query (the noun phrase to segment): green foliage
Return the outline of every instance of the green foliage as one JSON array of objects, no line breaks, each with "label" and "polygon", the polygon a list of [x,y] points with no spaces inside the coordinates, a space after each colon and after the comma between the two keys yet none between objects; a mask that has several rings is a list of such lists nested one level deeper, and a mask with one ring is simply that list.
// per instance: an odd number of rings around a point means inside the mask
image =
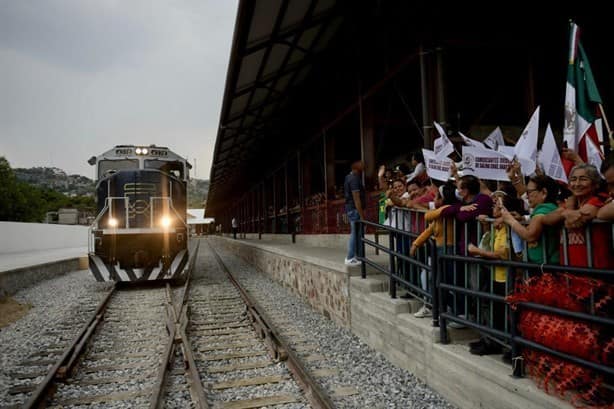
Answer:
[{"label": "green foliage", "polygon": [[95,203],[93,197],[83,196],[79,196],[72,198],[50,189],[40,188],[18,180],[8,161],[4,157],[0,157],[0,221],[39,222],[44,221],[47,211],[56,211],[60,208],[67,207],[77,208],[81,210],[95,210]]}]

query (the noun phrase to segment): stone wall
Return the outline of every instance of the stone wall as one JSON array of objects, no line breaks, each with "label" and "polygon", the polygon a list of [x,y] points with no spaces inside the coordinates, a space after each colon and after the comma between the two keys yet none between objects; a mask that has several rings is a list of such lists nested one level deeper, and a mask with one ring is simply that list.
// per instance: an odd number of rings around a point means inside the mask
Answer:
[{"label": "stone wall", "polygon": [[316,310],[335,322],[345,327],[349,327],[350,322],[349,277],[347,273],[332,270],[321,265],[306,262],[284,254],[282,250],[264,249],[257,243],[250,243],[219,238],[213,239],[217,245],[227,249],[270,276],[276,281],[288,288],[305,300]]}]

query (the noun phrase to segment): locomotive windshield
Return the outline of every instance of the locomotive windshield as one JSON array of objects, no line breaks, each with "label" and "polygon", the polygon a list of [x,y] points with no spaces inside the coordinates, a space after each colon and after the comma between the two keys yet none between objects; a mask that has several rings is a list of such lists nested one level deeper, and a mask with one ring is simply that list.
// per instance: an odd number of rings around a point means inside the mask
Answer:
[{"label": "locomotive windshield", "polygon": [[145,169],[157,169],[173,176],[180,179],[184,179],[184,166],[183,162],[175,161],[166,161],[154,159],[149,160],[145,160]]},{"label": "locomotive windshield", "polygon": [[137,159],[122,159],[120,160],[100,160],[98,163],[98,179],[104,178],[106,174],[116,172],[122,170],[139,169],[139,163]]}]

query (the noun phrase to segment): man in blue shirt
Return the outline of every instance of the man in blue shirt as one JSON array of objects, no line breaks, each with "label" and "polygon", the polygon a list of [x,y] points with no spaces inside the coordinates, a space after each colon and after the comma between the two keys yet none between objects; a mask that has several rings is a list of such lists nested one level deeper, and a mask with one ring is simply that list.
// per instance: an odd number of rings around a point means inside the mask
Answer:
[{"label": "man in blue shirt", "polygon": [[350,173],[345,177],[344,186],[345,210],[351,225],[350,239],[348,245],[348,254],[345,260],[345,264],[349,266],[358,266],[360,263],[356,258],[356,244],[357,238],[360,233],[359,226],[355,222],[364,218],[364,207],[366,203],[366,196],[364,186],[362,180],[362,174],[364,167],[363,161],[355,161],[352,164]]}]

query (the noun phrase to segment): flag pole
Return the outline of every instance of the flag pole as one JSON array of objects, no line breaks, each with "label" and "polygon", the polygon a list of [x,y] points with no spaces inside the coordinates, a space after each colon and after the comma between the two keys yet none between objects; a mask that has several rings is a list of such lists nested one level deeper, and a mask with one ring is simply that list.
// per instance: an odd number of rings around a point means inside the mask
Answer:
[{"label": "flag pole", "polygon": [[598,104],[598,105],[608,133],[608,139],[604,138],[604,154],[606,157],[609,155],[613,142],[612,133],[613,135],[612,130],[605,114],[605,111],[602,104]]}]

